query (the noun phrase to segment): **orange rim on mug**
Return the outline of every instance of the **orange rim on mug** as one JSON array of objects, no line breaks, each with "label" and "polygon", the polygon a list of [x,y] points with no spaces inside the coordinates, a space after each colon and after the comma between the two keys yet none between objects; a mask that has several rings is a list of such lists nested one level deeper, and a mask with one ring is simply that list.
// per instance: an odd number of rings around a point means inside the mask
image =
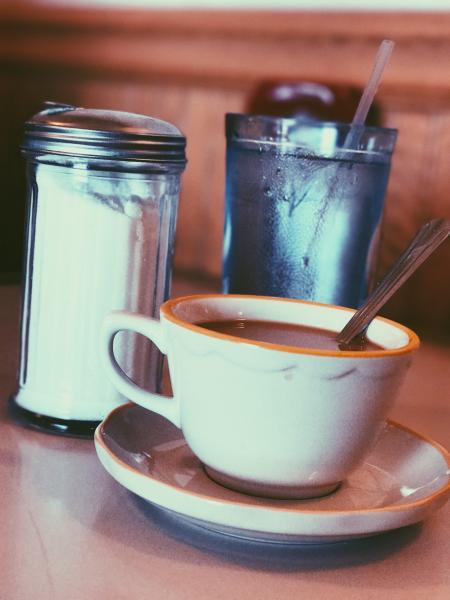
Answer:
[{"label": "orange rim on mug", "polygon": [[175,298],[167,301],[160,307],[161,314],[169,321],[177,325],[198,333],[224,340],[248,344],[268,349],[298,354],[316,355],[345,358],[357,357],[362,358],[370,358],[402,355],[416,350],[420,345],[420,340],[416,333],[407,327],[399,323],[381,316],[376,316],[377,320],[387,323],[404,332],[408,338],[408,343],[400,348],[361,351],[337,350],[329,350],[309,348],[303,348],[240,338],[231,335],[210,330],[183,320],[176,316],[174,310],[178,305],[191,300],[205,300],[212,299],[233,298],[242,300],[265,301],[312,305],[332,308],[353,314],[356,310],[340,306],[297,299],[265,296],[230,294],[195,294]]}]

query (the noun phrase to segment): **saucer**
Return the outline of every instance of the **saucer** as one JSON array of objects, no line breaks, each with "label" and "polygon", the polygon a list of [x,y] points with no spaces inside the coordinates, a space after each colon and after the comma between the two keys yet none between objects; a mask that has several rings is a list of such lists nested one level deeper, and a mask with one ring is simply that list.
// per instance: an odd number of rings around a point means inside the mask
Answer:
[{"label": "saucer", "polygon": [[124,487],[148,501],[171,513],[176,513],[179,519],[221,533],[259,541],[300,544],[309,543],[327,543],[373,535],[419,522],[444,505],[450,495],[450,454],[436,443],[392,421],[388,421],[375,447],[366,459],[337,491],[325,497],[303,500],[278,500],[247,495],[225,488],[211,480],[182,437],[181,432],[162,417],[133,404],[125,404],[112,411],[98,427],[95,434],[95,446],[99,458],[106,471]]}]

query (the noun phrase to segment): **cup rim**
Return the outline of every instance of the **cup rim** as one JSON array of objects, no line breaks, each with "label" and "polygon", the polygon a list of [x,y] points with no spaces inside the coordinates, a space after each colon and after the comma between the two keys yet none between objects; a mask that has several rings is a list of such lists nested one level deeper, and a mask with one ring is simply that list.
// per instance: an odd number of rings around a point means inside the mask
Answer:
[{"label": "cup rim", "polygon": [[411,329],[395,321],[379,316],[374,319],[388,324],[405,333],[408,338],[408,343],[398,348],[384,348],[377,350],[356,351],[352,350],[331,350],[312,348],[305,348],[247,339],[218,332],[185,321],[173,313],[176,305],[195,300],[221,299],[229,298],[258,301],[271,301],[328,307],[350,313],[354,313],[357,310],[336,305],[298,299],[240,294],[229,294],[212,293],[208,294],[192,294],[170,299],[160,306],[160,314],[168,321],[187,330],[224,341],[228,341],[260,348],[293,354],[342,358],[382,358],[390,356],[398,356],[410,353],[420,346],[419,336]]}]

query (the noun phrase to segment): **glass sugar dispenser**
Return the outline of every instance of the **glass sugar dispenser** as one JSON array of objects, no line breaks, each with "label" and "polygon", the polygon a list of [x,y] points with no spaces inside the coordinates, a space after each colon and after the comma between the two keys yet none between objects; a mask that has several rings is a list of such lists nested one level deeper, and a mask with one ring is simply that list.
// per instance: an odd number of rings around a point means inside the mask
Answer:
[{"label": "glass sugar dispenser", "polygon": [[[91,435],[99,421],[113,408],[126,401],[115,389],[104,374],[99,358],[99,332],[104,316],[112,310],[127,310],[157,317],[160,304],[169,298],[171,267],[181,175],[185,167],[185,137],[174,125],[151,117],[116,111],[81,108],[47,102],[45,109],[26,122],[22,149],[27,161],[27,215],[21,332],[21,345],[17,392],[11,399],[11,407],[16,416],[32,426],[70,435]],[[140,336],[124,332],[117,336],[114,348],[122,367],[131,379],[150,390],[158,390],[161,378],[162,358],[157,349]]]}]

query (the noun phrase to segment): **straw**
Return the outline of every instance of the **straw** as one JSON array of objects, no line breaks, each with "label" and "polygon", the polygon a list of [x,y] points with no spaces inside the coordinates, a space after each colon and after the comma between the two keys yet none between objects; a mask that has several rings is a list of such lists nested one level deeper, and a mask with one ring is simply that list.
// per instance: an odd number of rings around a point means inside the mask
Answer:
[{"label": "straw", "polygon": [[376,55],[372,72],[368,82],[364,90],[357,108],[348,134],[344,144],[344,149],[356,148],[361,131],[361,127],[363,126],[377,90],[385,67],[391,56],[395,43],[391,40],[383,40]]}]

